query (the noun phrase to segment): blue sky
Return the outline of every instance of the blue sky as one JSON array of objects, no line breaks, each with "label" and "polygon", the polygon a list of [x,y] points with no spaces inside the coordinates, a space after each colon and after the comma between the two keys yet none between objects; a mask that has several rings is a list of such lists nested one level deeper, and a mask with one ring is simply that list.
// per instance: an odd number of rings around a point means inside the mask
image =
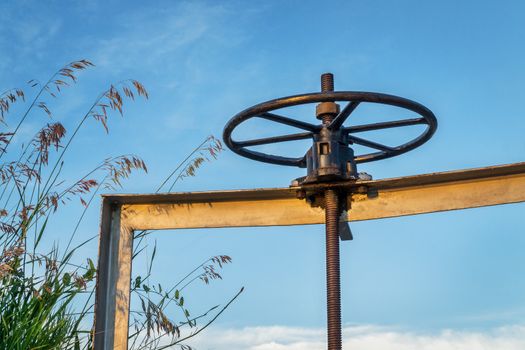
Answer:
[{"label": "blue sky", "polygon": [[[34,78],[44,79],[67,62],[87,57],[97,66],[82,74],[79,84],[65,93],[55,107],[56,118],[70,126],[95,97],[112,82],[128,78],[138,79],[150,90],[150,101],[127,105],[125,118],[112,117],[108,137],[96,124],[84,129],[68,159],[64,176],[73,179],[107,156],[136,152],[148,163],[149,175],[136,175],[125,184],[124,192],[151,193],[176,164],[208,134],[220,137],[226,120],[244,108],[272,98],[319,90],[319,74],[328,71],[335,73],[336,90],[378,91],[410,98],[429,107],[440,121],[437,133],[426,145],[399,157],[358,167],[379,178],[519,162],[525,159],[525,113],[522,106],[525,96],[525,46],[524,4],[519,1],[435,1],[330,1],[322,3],[313,1],[160,1],[153,3],[128,1],[58,2],[21,1],[0,3],[0,76],[3,90]],[[349,327],[364,326],[379,337],[391,331],[398,335],[429,334],[436,339],[479,339],[479,345],[491,338],[524,340],[525,297],[524,204],[495,207],[351,224],[355,240],[342,244],[343,322]],[[274,329],[322,329],[324,322],[323,226],[306,227],[160,232],[151,237],[160,244],[156,272],[159,280],[170,282],[210,255],[230,254],[235,262],[224,270],[225,280],[210,287],[192,286],[190,299],[195,308],[223,302],[243,285],[247,291],[216,324],[217,329],[234,331],[250,326],[270,334]],[[227,151],[200,170],[198,177],[179,183],[177,191],[207,190],[287,186],[292,179],[304,175],[303,170],[254,162]],[[394,110],[364,108],[355,113],[356,123],[399,117]],[[267,124],[254,124],[241,130],[246,135],[267,135],[284,131]],[[82,226],[82,237],[97,232],[98,212],[95,206]],[[376,135],[378,139],[393,142],[412,135],[410,131]],[[308,145],[299,143],[288,148],[267,150],[301,155]],[[313,108],[293,111],[304,120],[313,118]],[[279,341],[283,347],[260,347],[256,349],[290,349],[291,339]],[[76,209],[65,209],[63,222],[73,221]],[[251,337],[241,349],[259,343]],[[36,126],[37,121],[27,126],[28,136]],[[61,221],[53,237],[60,238]],[[96,254],[96,245],[84,253]]]}]

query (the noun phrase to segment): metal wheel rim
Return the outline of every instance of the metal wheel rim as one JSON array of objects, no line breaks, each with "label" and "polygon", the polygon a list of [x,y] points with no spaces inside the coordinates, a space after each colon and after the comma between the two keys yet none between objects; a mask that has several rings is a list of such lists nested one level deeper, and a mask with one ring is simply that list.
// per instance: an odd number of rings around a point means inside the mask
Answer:
[{"label": "metal wheel rim", "polygon": [[[304,104],[326,102],[339,102],[344,101],[348,102],[384,104],[409,110],[418,114],[423,118],[421,124],[426,124],[426,128],[419,136],[388,151],[374,152],[356,156],[355,163],[363,163],[393,157],[405,153],[418,147],[430,139],[437,129],[437,120],[433,113],[426,107],[412,100],[393,95],[379,93],[365,92],[337,91],[339,92],[327,92],[304,94],[285,97],[264,102],[245,109],[230,119],[224,128],[223,135],[224,142],[231,150],[240,155],[251,159],[274,164],[302,167],[306,166],[305,157],[294,158],[268,154],[248,149],[240,145],[247,141],[233,141],[231,135],[234,129],[242,123],[252,118],[259,117],[263,114],[280,109]],[[315,126],[316,132],[322,129],[321,125],[306,123]]]}]

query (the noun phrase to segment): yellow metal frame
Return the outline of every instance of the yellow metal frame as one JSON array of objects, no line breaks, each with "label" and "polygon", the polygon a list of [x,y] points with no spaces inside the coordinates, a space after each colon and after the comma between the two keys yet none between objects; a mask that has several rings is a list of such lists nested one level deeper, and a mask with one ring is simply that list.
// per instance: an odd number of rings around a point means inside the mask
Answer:
[{"label": "yellow metal frame", "polygon": [[[324,223],[325,217],[321,202],[314,196],[304,198],[304,193],[316,193],[316,185],[302,187],[208,192],[138,195],[111,195],[103,196],[95,313],[95,350],[127,350],[133,234],[134,230],[160,230],[165,229],[303,225]],[[525,162],[507,165],[420,175],[382,180],[335,183],[328,186],[344,187],[348,191],[347,204],[348,212],[343,213],[341,221],[358,221],[520,202],[525,201]]]}]

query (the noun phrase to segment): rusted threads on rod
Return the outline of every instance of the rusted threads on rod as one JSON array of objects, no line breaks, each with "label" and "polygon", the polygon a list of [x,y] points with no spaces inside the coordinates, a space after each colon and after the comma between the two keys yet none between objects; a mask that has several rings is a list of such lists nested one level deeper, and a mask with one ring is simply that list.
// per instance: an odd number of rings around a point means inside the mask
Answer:
[{"label": "rusted threads on rod", "polygon": [[328,189],[324,193],[325,202],[326,234],[326,273],[327,305],[328,337],[328,350],[342,350],[341,314],[341,299],[340,276],[339,230],[340,202],[336,190]]},{"label": "rusted threads on rod", "polygon": [[[325,204],[326,256],[326,281],[327,303],[327,326],[328,350],[342,350],[341,312],[340,264],[339,237],[339,228],[340,204],[338,193],[332,189],[328,189],[324,191]],[[337,105],[332,102],[326,102],[321,104],[321,108],[326,111],[320,116],[324,125],[330,124],[335,117],[338,110]],[[334,83],[333,74],[329,73],[325,73],[321,75],[321,92],[330,92],[334,91]],[[334,111],[330,112],[331,108]]]},{"label": "rusted threads on rod", "polygon": [[334,81],[333,74],[331,73],[325,73],[321,75],[321,91],[324,92],[329,92],[334,91]]},{"label": "rusted threads on rod", "polygon": [[[339,112],[339,107],[336,103],[332,102],[321,102],[317,107],[316,112],[317,118],[322,120],[323,124],[326,125],[330,124],[335,117]],[[325,73],[321,75],[321,92],[334,92],[334,78],[332,73]]]}]

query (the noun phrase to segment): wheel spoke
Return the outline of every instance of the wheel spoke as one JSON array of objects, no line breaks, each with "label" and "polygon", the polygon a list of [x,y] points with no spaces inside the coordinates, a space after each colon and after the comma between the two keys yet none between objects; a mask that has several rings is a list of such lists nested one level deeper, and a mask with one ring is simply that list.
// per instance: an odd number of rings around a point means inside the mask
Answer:
[{"label": "wheel spoke", "polygon": [[304,133],[300,133],[281,136],[272,137],[256,139],[247,141],[235,142],[236,145],[242,147],[261,145],[273,143],[290,141],[306,139],[310,138],[314,135],[310,132],[306,132]]},{"label": "wheel spoke", "polygon": [[257,117],[277,122],[283,124],[299,128],[304,130],[311,131],[315,131],[319,129],[319,127],[315,125],[297,120],[278,115],[271,113],[266,112],[266,113],[261,114],[256,116]]},{"label": "wheel spoke", "polygon": [[391,128],[407,126],[413,125],[424,124],[427,122],[424,118],[413,118],[411,119],[405,119],[396,121],[375,123],[373,124],[367,124],[349,127],[344,129],[346,132],[351,133],[361,132]]},{"label": "wheel spoke", "polygon": [[330,129],[338,129],[341,127],[344,122],[357,107],[357,106],[361,103],[357,101],[353,101],[348,103],[345,107],[335,118],[331,123],[329,126]]},{"label": "wheel spoke", "polygon": [[396,149],[391,147],[371,141],[367,140],[351,135],[349,135],[349,140],[356,144],[357,144],[368,147],[383,151],[393,151]]}]

